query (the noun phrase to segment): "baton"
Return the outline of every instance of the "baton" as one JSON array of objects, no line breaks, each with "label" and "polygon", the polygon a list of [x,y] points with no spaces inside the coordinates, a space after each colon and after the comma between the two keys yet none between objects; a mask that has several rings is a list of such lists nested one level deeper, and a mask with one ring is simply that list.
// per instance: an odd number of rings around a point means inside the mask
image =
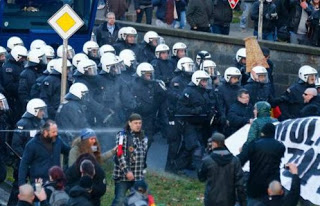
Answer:
[{"label": "baton", "polygon": [[5,141],[6,146],[17,156],[20,160],[22,160],[21,156],[6,142]]}]

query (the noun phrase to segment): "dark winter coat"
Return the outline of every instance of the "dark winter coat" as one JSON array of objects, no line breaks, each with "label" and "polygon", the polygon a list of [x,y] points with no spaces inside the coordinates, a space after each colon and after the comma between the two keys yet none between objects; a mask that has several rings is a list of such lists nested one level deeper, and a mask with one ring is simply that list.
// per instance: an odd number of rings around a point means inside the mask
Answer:
[{"label": "dark winter coat", "polygon": [[273,136],[267,137],[262,136],[254,141],[253,141],[247,146],[249,147],[244,147],[242,152],[238,156],[243,166],[249,159],[250,163],[250,174],[249,179],[247,184],[247,188],[248,196],[252,198],[260,198],[267,195],[267,190],[268,186],[271,181],[276,180],[280,181],[280,163],[285,151],[285,146],[279,141],[275,140]]},{"label": "dark winter coat", "polygon": [[79,186],[79,185],[75,185],[70,191],[69,194],[70,198],[68,202],[68,206],[93,206],[93,205],[90,201],[90,194],[86,189]]},{"label": "dark winter coat", "polygon": [[233,104],[232,104],[227,116],[227,118],[229,122],[229,126],[230,134],[232,134],[245,125],[249,123],[250,119],[253,118],[253,108],[252,104],[244,104],[238,101],[237,101]]},{"label": "dark winter coat", "polygon": [[137,60],[139,63],[146,62],[151,63],[155,58],[156,60],[155,51],[155,47],[145,42],[144,42],[139,45],[140,50],[139,54],[140,53]]},{"label": "dark winter coat", "polygon": [[[277,18],[275,18],[271,17],[271,14],[277,13],[276,6],[274,3],[269,3],[265,1],[264,0],[263,7],[263,24],[262,31],[263,33],[274,32],[275,30],[275,29]],[[260,1],[257,1],[253,3],[251,10],[251,18],[254,22],[254,30],[258,31],[259,12]]]},{"label": "dark winter coat", "polygon": [[119,55],[121,51],[125,49],[129,49],[133,51],[135,54],[138,60],[140,58],[139,55],[140,55],[139,51],[140,51],[139,45],[135,44],[129,44],[124,41],[120,41],[116,43],[113,46],[115,50],[117,55]]},{"label": "dark winter coat", "polygon": [[69,153],[70,147],[67,145],[58,137],[56,139],[52,144],[52,151],[48,150],[43,142],[42,137],[40,133],[39,133],[28,142],[25,148],[20,165],[19,170],[19,185],[25,184],[26,179],[29,170],[30,179],[32,184],[36,178],[42,178],[45,183],[49,179],[48,174],[49,169],[53,166],[60,166],[61,159],[60,158],[60,154],[68,155]]},{"label": "dark winter coat", "polygon": [[[33,204],[29,204],[31,203],[25,201],[19,200],[17,206],[33,206]],[[47,200],[43,200],[45,201],[40,202],[40,206],[49,206],[49,204]]]},{"label": "dark winter coat", "polygon": [[237,100],[237,94],[238,92],[242,87],[239,85],[238,84],[232,85],[231,84],[227,82],[223,82],[219,87],[218,85],[217,91],[219,95],[221,98],[222,102],[224,106],[225,114],[227,114],[232,104],[236,102]]},{"label": "dark winter coat", "polygon": [[309,101],[310,102],[305,104],[300,113],[300,117],[315,116],[320,116],[320,96],[315,96]]},{"label": "dark winter coat", "polygon": [[244,186],[243,172],[241,166],[240,161],[235,157],[225,148],[215,148],[210,155],[206,156],[202,161],[202,165],[198,173],[198,177],[200,181],[206,181],[206,185],[204,205],[207,206],[219,205],[228,206],[234,206],[237,199],[236,194],[238,195],[239,201],[241,206],[246,205],[246,197],[245,193]]},{"label": "dark winter coat", "polygon": [[[92,180],[93,181],[92,190],[92,191],[89,196],[89,201],[95,206],[99,206],[100,204],[100,198],[104,195],[106,191],[107,185],[105,177],[105,173],[104,171],[99,164],[95,164],[95,175]],[[71,199],[72,197],[72,191],[74,187],[78,187],[81,176],[80,169],[78,168],[77,167],[75,162],[71,167],[70,166],[66,172],[65,172],[67,180],[68,180],[66,187],[66,191],[70,192],[69,193]]]},{"label": "dark winter coat", "polygon": [[[297,32],[301,17],[302,13],[302,8],[300,5],[300,1],[292,0],[290,0],[289,7],[289,21],[288,26],[290,31]],[[308,6],[305,10],[309,16],[312,14],[313,10],[312,6],[307,0]]]},{"label": "dark winter coat", "polygon": [[114,30],[112,34],[110,33],[107,27],[107,22],[103,22],[96,30],[96,36],[97,42],[100,47],[104,45],[105,44],[113,45],[116,41],[118,37],[118,32],[120,28],[120,27],[116,22]]},{"label": "dark winter coat", "polygon": [[148,6],[152,6],[152,2],[153,4],[152,0],[134,0],[134,6],[135,10],[140,9],[141,9],[141,5],[143,7]]},{"label": "dark winter coat", "polygon": [[272,99],[271,89],[270,84],[264,83],[260,83],[255,81],[250,78],[248,81],[248,83],[243,87],[248,90],[250,97],[250,102],[253,106],[256,102],[261,101],[265,101],[270,102]]},{"label": "dark winter coat", "polygon": [[164,81],[165,84],[168,85],[173,77],[174,77],[174,73],[175,67],[172,63],[171,61],[167,60],[158,59],[154,59],[151,63],[154,69],[155,77],[156,79]]},{"label": "dark winter coat", "polygon": [[226,0],[213,0],[213,7],[212,22],[210,23],[223,26],[230,25],[231,21],[232,23],[233,15],[233,11],[230,6],[228,1]]},{"label": "dark winter coat", "polygon": [[187,21],[193,29],[193,27],[208,27],[212,20],[212,12],[213,4],[211,0],[190,0],[189,3],[186,15]]}]

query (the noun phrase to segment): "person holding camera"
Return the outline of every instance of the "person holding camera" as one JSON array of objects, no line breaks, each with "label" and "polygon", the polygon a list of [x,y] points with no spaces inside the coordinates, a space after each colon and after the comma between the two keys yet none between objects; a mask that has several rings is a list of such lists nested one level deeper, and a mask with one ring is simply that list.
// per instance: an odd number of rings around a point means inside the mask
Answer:
[{"label": "person holding camera", "polygon": [[[263,3],[263,16],[262,35],[262,39],[271,41],[275,41],[275,34],[276,22],[278,19],[278,13],[277,15],[276,5],[271,1],[273,0],[265,0]],[[259,11],[260,1],[257,1],[253,4],[251,12],[251,18],[254,22],[254,31],[253,35],[258,36],[258,29],[259,15]]]}]

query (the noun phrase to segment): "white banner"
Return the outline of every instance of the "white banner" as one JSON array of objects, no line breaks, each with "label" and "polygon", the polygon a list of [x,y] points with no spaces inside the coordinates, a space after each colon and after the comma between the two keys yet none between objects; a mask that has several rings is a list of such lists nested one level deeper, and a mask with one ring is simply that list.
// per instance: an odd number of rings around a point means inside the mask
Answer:
[{"label": "white banner", "polygon": [[[301,181],[301,196],[305,199],[311,201],[313,204],[320,205],[320,117],[307,117],[309,118],[304,118],[289,120],[279,123],[276,128],[276,139],[283,142],[286,148],[285,154],[281,164],[281,183],[286,189],[290,189],[291,183],[291,173],[287,170],[283,169],[283,165],[287,163],[294,163],[298,166],[299,174]],[[250,127],[249,123],[232,135],[226,140],[226,145],[231,152],[235,155],[239,154],[239,148],[243,145],[247,138]],[[246,171],[248,171],[248,163],[242,168]]]},{"label": "white banner", "polygon": [[[290,163],[288,162],[297,164],[300,178],[301,178],[301,196],[315,204],[320,205],[320,133],[320,117],[311,117],[307,118],[303,118],[284,121],[277,125],[276,132],[276,139],[283,142],[286,147],[286,151],[284,157],[282,160],[282,164]],[[291,176],[289,171],[281,169],[281,180],[282,184],[286,189],[290,189],[291,183]]]}]

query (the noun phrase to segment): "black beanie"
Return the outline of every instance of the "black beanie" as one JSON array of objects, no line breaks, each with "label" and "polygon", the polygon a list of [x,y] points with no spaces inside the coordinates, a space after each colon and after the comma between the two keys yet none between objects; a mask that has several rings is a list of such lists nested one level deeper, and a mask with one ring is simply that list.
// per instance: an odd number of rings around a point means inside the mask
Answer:
[{"label": "black beanie", "polygon": [[262,127],[261,132],[261,134],[262,132],[264,136],[269,137],[274,137],[275,133],[275,126],[271,123],[267,123]]},{"label": "black beanie", "polygon": [[92,188],[92,186],[93,182],[91,177],[86,175],[84,177],[83,175],[80,179],[80,181],[79,186],[87,190],[91,190]]}]

